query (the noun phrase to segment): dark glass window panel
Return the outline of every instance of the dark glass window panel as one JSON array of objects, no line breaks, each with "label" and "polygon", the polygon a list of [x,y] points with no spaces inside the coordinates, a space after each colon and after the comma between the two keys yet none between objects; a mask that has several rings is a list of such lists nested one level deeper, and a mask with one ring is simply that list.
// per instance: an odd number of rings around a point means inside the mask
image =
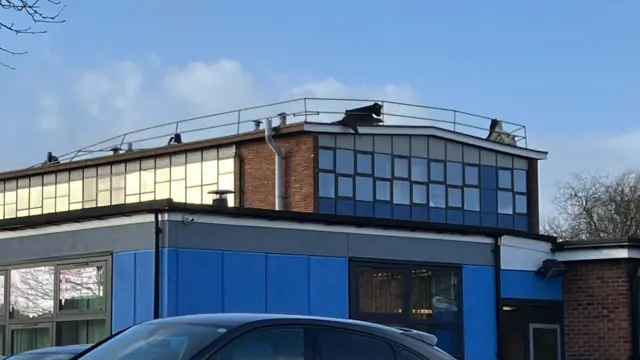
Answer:
[{"label": "dark glass window panel", "polygon": [[479,168],[476,166],[465,166],[465,185],[479,185]]},{"label": "dark glass window panel", "polygon": [[334,174],[330,173],[321,172],[319,175],[319,197],[329,197],[331,198],[335,196],[335,178]]},{"label": "dark glass window panel", "polygon": [[367,177],[362,177],[358,176],[356,179],[356,200],[365,201],[373,201],[373,178]]},{"label": "dark glass window panel", "polygon": [[393,202],[396,204],[402,204],[409,205],[411,198],[410,191],[411,187],[409,182],[407,181],[393,180]]},{"label": "dark glass window panel", "polygon": [[409,176],[409,161],[407,158],[395,157],[394,160],[394,177],[404,178],[408,178]]},{"label": "dark glass window panel", "polygon": [[358,269],[359,312],[364,313],[399,314],[403,312],[403,296],[404,282],[403,269],[369,267]]},{"label": "dark glass window panel", "polygon": [[391,178],[392,174],[392,170],[391,157],[390,155],[382,154],[374,154],[374,168],[375,176],[381,178]]},{"label": "dark glass window panel", "polygon": [[514,175],[513,173],[514,181],[514,190],[517,192],[526,193],[527,191],[527,171],[525,170],[514,170]]},{"label": "dark glass window panel", "polygon": [[353,197],[353,179],[350,177],[338,177],[338,196],[343,197]]},{"label": "dark glass window panel", "polygon": [[334,154],[332,150],[324,149],[320,149],[319,152],[319,168],[325,170],[334,170]]},{"label": "dark glass window panel", "polygon": [[464,188],[464,209],[471,211],[480,211],[480,193],[479,189],[475,188]]},{"label": "dark glass window panel", "polygon": [[343,174],[354,174],[354,152],[350,150],[338,149],[336,152],[336,172]]},{"label": "dark glass window panel", "polygon": [[445,178],[444,169],[444,163],[441,162],[431,161],[430,166],[430,177],[431,181],[435,181],[444,182]]},{"label": "dark glass window panel", "polygon": [[367,174],[372,174],[372,155],[370,154],[364,154],[360,153],[358,154],[357,155],[357,171],[358,173]]},{"label": "dark glass window panel", "polygon": [[390,182],[386,181],[384,181],[376,180],[376,200],[390,201],[391,199],[391,187]]},{"label": "dark glass window panel", "polygon": [[[372,337],[365,336],[350,332],[332,329],[323,329],[318,331],[315,339],[316,355],[316,360],[349,360],[353,359],[382,360],[396,360],[395,352],[389,343]],[[274,360],[281,359],[273,357]]]},{"label": "dark glass window panel", "polygon": [[513,193],[509,191],[498,191],[498,212],[502,214],[512,214],[513,212]]},{"label": "dark glass window panel", "polygon": [[447,184],[452,185],[462,185],[463,181],[463,168],[461,163],[453,162],[447,162],[446,167],[446,172]]},{"label": "dark glass window panel", "polygon": [[436,184],[429,184],[429,193],[430,207],[445,208],[446,204],[446,189],[444,185]]},{"label": "dark glass window panel", "polygon": [[413,181],[417,181],[428,182],[428,160],[421,158],[411,158],[411,178]]},{"label": "dark glass window panel", "polygon": [[426,204],[427,202],[427,186],[422,184],[414,184],[413,187],[413,202],[417,204]]},{"label": "dark glass window panel", "polygon": [[458,188],[448,188],[448,206],[451,207],[462,207],[462,189]]},{"label": "dark glass window panel", "polygon": [[522,195],[516,194],[515,197],[515,209],[516,213],[526,214],[528,212],[527,209],[527,197],[526,195]]},{"label": "dark glass window panel", "polygon": [[506,189],[511,189],[512,187],[512,175],[511,170],[507,170],[502,169],[498,170],[498,184],[499,188]]}]

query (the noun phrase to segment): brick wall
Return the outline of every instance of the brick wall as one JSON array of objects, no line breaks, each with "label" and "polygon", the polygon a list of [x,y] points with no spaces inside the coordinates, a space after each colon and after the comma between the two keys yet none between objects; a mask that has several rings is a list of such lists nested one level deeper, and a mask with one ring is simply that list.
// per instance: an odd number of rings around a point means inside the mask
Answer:
[{"label": "brick wall", "polygon": [[[298,133],[299,134],[285,135],[276,137],[276,142],[283,154],[284,182],[284,196],[285,210],[308,212],[313,212],[315,207],[314,197],[315,189],[315,152],[314,148],[315,138],[314,134]],[[238,152],[241,156],[243,169],[240,169],[240,162],[236,160],[236,185],[244,199],[244,206],[248,208],[254,208],[275,209],[275,166],[274,153],[263,139],[243,143],[238,145]],[[240,197],[238,196],[235,202],[238,207]],[[241,176],[243,181],[241,186]]]},{"label": "brick wall", "polygon": [[563,279],[565,335],[565,348],[566,360],[628,360],[632,352],[630,304],[630,283],[628,279],[626,260],[604,260],[584,262],[566,263],[567,271]]}]

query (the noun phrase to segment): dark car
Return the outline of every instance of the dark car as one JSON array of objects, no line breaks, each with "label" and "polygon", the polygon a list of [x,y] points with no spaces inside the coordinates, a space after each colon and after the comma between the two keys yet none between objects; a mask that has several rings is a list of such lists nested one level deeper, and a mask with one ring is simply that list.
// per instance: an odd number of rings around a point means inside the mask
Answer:
[{"label": "dark car", "polygon": [[133,326],[103,341],[74,359],[91,360],[298,360],[455,360],[452,356],[437,347],[437,338],[433,335],[408,329],[394,328],[360,321],[306,316],[259,314],[210,314],[174,317],[155,320]]},{"label": "dark car", "polygon": [[68,346],[62,346],[45,348],[28,351],[8,357],[4,360],[68,360],[90,347],[92,345],[70,345]]}]

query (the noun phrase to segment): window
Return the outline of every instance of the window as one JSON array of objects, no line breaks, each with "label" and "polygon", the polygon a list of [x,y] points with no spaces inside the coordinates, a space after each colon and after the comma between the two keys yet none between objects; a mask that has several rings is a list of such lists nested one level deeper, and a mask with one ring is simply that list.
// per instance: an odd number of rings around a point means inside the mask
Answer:
[{"label": "window", "polygon": [[422,360],[422,358],[409,351],[404,349],[404,348],[397,346],[399,347],[396,347],[397,360]]},{"label": "window", "polygon": [[479,189],[475,188],[464,188],[464,206],[465,210],[474,211],[480,211],[480,198]]},{"label": "window", "polygon": [[451,207],[462,207],[462,189],[458,188],[453,188],[449,187],[448,190],[448,206]]},{"label": "window", "polygon": [[37,267],[17,269],[10,270],[10,280],[11,278],[10,290],[9,317],[12,319],[22,319],[26,320],[44,317],[52,317],[54,310],[54,298],[55,268],[52,266]]},{"label": "window", "polygon": [[513,212],[513,194],[512,192],[504,191],[498,191],[498,212],[501,214],[512,214]]},{"label": "window", "polygon": [[94,265],[81,266],[77,267],[61,267],[59,270],[59,292],[58,311],[87,311],[96,310],[101,311],[106,309],[105,289],[106,285],[105,263],[99,263]]},{"label": "window", "polygon": [[479,185],[479,170],[477,166],[465,166],[465,185],[475,185],[475,186]]},{"label": "window", "polygon": [[392,174],[391,157],[390,155],[382,154],[377,154],[377,152],[374,156],[374,163],[375,161],[374,167],[375,177],[384,178],[391,178]]},{"label": "window", "polygon": [[394,160],[394,177],[403,178],[408,178],[409,176],[409,160],[406,158],[399,157],[395,157]]},{"label": "window", "polygon": [[390,182],[386,181],[384,181],[376,180],[376,200],[390,201],[391,199],[391,195]]},{"label": "window", "polygon": [[444,164],[441,162],[431,161],[430,166],[430,179],[433,181],[444,182],[445,178],[444,169]]},{"label": "window", "polygon": [[371,174],[372,172],[372,158],[371,154],[367,154],[359,153],[357,155],[357,172],[361,174]]},{"label": "window", "polygon": [[354,156],[353,151],[349,150],[339,149],[336,152],[336,172],[343,174],[354,174]]},{"label": "window", "polygon": [[413,187],[413,203],[418,204],[426,204],[427,202],[427,186],[422,184],[414,184]]},{"label": "window", "polygon": [[524,170],[514,170],[513,177],[514,175],[514,191],[524,193],[528,192],[527,191],[527,172]]},{"label": "window", "polygon": [[56,323],[56,346],[72,345],[79,344],[93,344],[103,339],[109,335],[105,319],[100,319],[96,320],[66,321]]},{"label": "window", "polygon": [[446,167],[446,172],[447,184],[452,185],[462,185],[463,179],[463,169],[461,163],[453,162],[447,162]]},{"label": "window", "polygon": [[320,149],[319,152],[319,168],[325,170],[333,170],[334,168],[334,154],[332,150],[324,149]]},{"label": "window", "polygon": [[353,197],[353,179],[350,177],[338,177],[338,196],[341,197]]},{"label": "window", "polygon": [[429,193],[430,207],[445,208],[446,204],[446,193],[445,195],[446,190],[444,185],[436,184],[429,184]]},{"label": "window", "polygon": [[512,187],[511,170],[498,169],[498,187],[502,189],[511,189]]},{"label": "window", "polygon": [[373,201],[373,179],[368,177],[362,177],[358,176],[356,179],[356,200],[365,201]]},{"label": "window", "polygon": [[254,330],[240,336],[233,340],[214,355],[213,360],[243,360],[252,359],[275,360],[283,359],[294,360],[303,360],[305,351],[304,330],[300,328],[271,328],[262,330]]},{"label": "window", "polygon": [[404,204],[409,205],[410,203],[411,197],[410,193],[411,189],[410,183],[407,181],[394,180],[393,185],[393,202],[396,204]]},{"label": "window", "polygon": [[357,288],[360,294],[357,298],[359,301],[358,307],[360,312],[364,313],[383,314],[394,314],[403,311],[403,292],[405,279],[406,275],[404,269],[392,267],[362,266],[357,268],[352,268],[356,271],[357,281]]},{"label": "window", "polygon": [[428,182],[428,160],[421,158],[411,158],[411,179],[415,181]]},{"label": "window", "polygon": [[396,360],[395,354],[391,346],[386,342],[373,338],[355,333],[337,330],[322,329],[316,332],[316,359],[321,360],[359,360],[363,359],[372,360]]},{"label": "window", "polygon": [[335,195],[335,181],[334,174],[330,173],[325,173],[323,172],[319,174],[319,197],[328,197],[333,198]]},{"label": "window", "polygon": [[516,194],[515,197],[515,212],[518,213],[525,214],[528,212],[527,209],[527,196],[525,195]]}]

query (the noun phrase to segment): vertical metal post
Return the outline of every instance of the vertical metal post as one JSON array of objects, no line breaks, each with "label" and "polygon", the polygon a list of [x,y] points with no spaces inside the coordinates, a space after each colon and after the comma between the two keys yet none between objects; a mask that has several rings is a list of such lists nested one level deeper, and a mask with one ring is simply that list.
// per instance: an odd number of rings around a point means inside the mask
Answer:
[{"label": "vertical metal post", "polygon": [[238,110],[237,119],[237,130],[236,134],[239,134],[240,132],[241,115],[241,110]]},{"label": "vertical metal post", "polygon": [[307,103],[307,98],[305,98],[303,99],[304,107],[304,115],[305,113],[304,119],[304,123],[308,122],[307,121],[307,110],[308,112]]}]

